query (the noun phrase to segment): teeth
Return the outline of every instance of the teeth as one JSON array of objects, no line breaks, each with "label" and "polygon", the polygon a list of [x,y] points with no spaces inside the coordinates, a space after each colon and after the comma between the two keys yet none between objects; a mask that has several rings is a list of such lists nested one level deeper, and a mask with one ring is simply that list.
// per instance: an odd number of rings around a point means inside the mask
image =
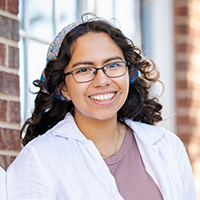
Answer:
[{"label": "teeth", "polygon": [[116,93],[108,93],[110,94],[106,94],[102,95],[104,94],[98,95],[90,96],[91,99],[101,101],[108,101],[112,99],[115,94]]}]

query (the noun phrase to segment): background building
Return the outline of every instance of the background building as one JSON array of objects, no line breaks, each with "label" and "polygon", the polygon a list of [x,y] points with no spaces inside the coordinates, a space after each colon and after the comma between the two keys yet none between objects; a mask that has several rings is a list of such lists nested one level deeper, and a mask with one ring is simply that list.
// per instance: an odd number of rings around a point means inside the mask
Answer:
[{"label": "background building", "polygon": [[[28,92],[28,90],[35,91],[31,84],[33,80],[40,77],[40,74],[45,65],[45,59],[48,45],[56,34],[66,25],[75,20],[79,20],[81,15],[86,12],[91,12],[95,11],[98,15],[107,19],[116,18],[117,20],[112,19],[113,23],[124,31],[124,33],[134,41],[136,45],[141,47],[145,55],[151,58],[159,68],[161,73],[161,80],[165,86],[164,94],[160,98],[161,103],[164,105],[163,114],[164,121],[159,124],[169,129],[177,134],[185,144],[193,169],[198,197],[200,200],[200,0],[106,0],[108,1],[97,0],[0,0],[0,164],[5,170],[9,165],[19,152],[21,148],[19,137],[19,130],[25,119],[30,115],[33,104],[34,95]],[[152,92],[158,95],[162,93],[161,84],[156,84]]]}]

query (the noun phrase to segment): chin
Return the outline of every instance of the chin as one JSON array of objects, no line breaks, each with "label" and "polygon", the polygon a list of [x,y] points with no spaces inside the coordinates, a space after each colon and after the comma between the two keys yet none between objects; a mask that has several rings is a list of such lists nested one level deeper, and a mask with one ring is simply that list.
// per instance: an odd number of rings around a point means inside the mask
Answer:
[{"label": "chin", "polygon": [[110,114],[106,113],[107,114],[103,113],[102,114],[98,114],[92,117],[92,118],[103,121],[112,119],[116,117],[117,116],[116,112],[115,114],[111,113]]}]

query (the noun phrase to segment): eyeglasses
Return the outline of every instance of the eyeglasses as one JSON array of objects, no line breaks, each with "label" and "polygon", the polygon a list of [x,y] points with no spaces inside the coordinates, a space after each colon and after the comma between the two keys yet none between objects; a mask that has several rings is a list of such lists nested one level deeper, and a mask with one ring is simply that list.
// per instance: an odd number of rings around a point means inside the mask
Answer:
[{"label": "eyeglasses", "polygon": [[90,67],[84,66],[86,67],[81,67],[69,72],[65,73],[64,76],[65,77],[69,75],[72,75],[75,81],[79,83],[83,83],[88,82],[94,80],[97,74],[98,70],[102,70],[107,77],[111,78],[115,78],[123,76],[126,72],[126,67],[130,65],[130,63],[128,62],[122,61],[118,61],[120,62],[116,62],[110,63],[100,68]]}]

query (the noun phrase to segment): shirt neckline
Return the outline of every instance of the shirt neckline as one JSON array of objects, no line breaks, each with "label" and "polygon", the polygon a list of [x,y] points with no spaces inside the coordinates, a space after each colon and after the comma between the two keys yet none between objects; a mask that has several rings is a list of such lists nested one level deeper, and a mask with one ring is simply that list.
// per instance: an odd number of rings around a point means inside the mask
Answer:
[{"label": "shirt neckline", "polygon": [[121,148],[120,149],[114,156],[108,158],[104,158],[105,163],[110,166],[111,165],[113,165],[119,162],[124,158],[131,146],[131,144],[133,140],[134,136],[133,137],[133,132],[128,126],[127,128],[125,138]]}]

